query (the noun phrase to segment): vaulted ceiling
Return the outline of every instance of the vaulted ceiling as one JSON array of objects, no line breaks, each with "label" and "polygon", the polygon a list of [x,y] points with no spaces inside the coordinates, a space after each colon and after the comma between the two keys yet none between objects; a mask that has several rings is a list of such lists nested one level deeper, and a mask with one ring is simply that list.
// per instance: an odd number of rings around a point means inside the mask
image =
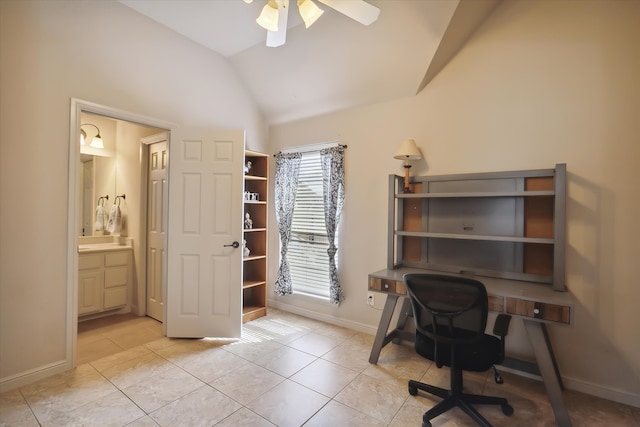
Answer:
[{"label": "vaulted ceiling", "polygon": [[[227,58],[255,100],[269,124],[283,123],[352,107],[377,103],[414,95],[426,85],[460,48],[473,32],[494,9],[501,0],[366,0],[381,9],[379,19],[369,26],[365,26],[319,3],[325,12],[311,28],[305,29],[295,7],[290,10],[286,45],[274,48],[265,46],[266,32],[254,22],[267,0],[255,0],[250,5],[241,0],[118,0],[123,4]],[[290,0],[292,7],[296,0]]]}]

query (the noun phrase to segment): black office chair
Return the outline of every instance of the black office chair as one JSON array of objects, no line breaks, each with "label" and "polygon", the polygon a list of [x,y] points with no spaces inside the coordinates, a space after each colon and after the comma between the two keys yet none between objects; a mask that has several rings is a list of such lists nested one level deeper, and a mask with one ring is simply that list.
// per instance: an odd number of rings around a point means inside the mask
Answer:
[{"label": "black office chair", "polygon": [[458,406],[481,426],[492,426],[471,404],[491,404],[500,405],[504,414],[512,415],[514,410],[505,398],[469,394],[463,393],[463,370],[481,372],[493,367],[497,384],[504,382],[493,365],[502,363],[505,355],[505,347],[504,338],[507,334],[511,315],[499,314],[495,323],[493,333],[501,338],[485,334],[488,311],[488,299],[486,289],[481,282],[468,278],[429,274],[406,274],[403,278],[412,304],[416,329],[415,349],[418,354],[435,362],[438,369],[444,365],[450,367],[450,390],[437,387],[412,380],[408,384],[409,393],[415,397],[422,390],[445,399],[423,414],[422,427],[431,427],[430,420],[454,407]]}]

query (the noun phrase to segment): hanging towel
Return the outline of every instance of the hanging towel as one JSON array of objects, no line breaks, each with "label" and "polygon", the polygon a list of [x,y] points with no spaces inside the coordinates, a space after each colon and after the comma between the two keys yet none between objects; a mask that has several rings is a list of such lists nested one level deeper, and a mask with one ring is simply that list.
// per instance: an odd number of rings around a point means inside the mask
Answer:
[{"label": "hanging towel", "polygon": [[100,204],[99,204],[96,209],[95,216],[95,231],[101,231],[105,229],[106,217],[106,212],[104,207]]},{"label": "hanging towel", "polygon": [[114,203],[114,205],[112,205],[108,220],[107,229],[110,232],[114,234],[119,234],[121,230],[121,224],[122,220],[120,207]]}]

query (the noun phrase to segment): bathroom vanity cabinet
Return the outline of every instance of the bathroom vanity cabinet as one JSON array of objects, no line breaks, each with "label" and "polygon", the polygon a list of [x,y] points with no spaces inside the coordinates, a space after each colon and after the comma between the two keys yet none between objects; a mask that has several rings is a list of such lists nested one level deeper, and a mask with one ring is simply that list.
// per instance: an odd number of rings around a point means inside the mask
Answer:
[{"label": "bathroom vanity cabinet", "polygon": [[101,251],[97,250],[79,254],[78,297],[78,315],[82,316],[99,313],[126,307],[129,302],[129,296],[132,280],[132,250],[129,246],[121,248]]}]

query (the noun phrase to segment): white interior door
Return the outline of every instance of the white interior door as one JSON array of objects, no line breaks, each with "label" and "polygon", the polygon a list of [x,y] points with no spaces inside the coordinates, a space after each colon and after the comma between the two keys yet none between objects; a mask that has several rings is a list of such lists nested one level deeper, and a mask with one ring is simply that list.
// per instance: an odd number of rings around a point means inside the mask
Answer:
[{"label": "white interior door", "polygon": [[168,337],[240,337],[241,331],[242,249],[230,245],[242,240],[242,211],[244,140],[244,131],[194,131],[177,129],[171,133],[169,176],[168,260],[167,271],[166,328]]},{"label": "white interior door", "polygon": [[83,160],[82,163],[81,178],[83,189],[81,193],[83,197],[81,202],[83,206],[82,210],[83,214],[82,221],[82,229],[79,235],[84,236],[93,236],[94,222],[93,214],[96,207],[97,197],[95,202],[93,199],[94,193],[94,162],[92,157],[89,159]]},{"label": "white interior door", "polygon": [[146,314],[159,321],[164,321],[163,274],[165,270],[166,249],[165,247],[167,222],[165,212],[165,206],[167,194],[167,172],[168,160],[167,143],[165,139],[164,141],[149,144],[148,165],[147,202],[147,266],[146,273]]}]

